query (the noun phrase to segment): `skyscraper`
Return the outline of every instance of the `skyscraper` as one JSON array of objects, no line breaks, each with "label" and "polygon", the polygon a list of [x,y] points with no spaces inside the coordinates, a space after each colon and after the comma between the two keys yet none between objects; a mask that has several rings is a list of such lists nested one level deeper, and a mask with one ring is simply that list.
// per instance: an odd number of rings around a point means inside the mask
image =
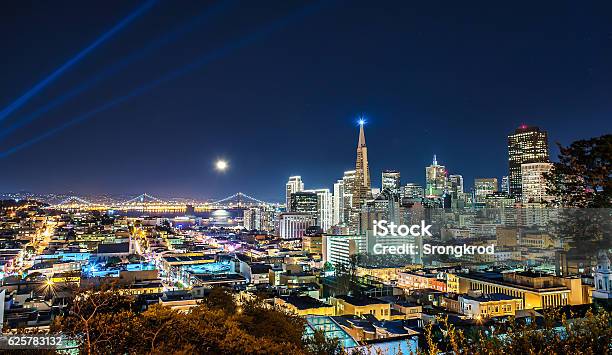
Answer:
[{"label": "skyscraper", "polygon": [[344,172],[342,180],[343,182],[343,211],[342,209],[343,217],[343,222],[346,226],[350,225],[351,212],[353,204],[353,196],[355,180],[355,170],[350,170]]},{"label": "skyscraper", "polygon": [[544,203],[552,199],[546,192],[546,181],[544,177],[544,173],[549,173],[552,168],[552,163],[529,163],[521,165],[522,189],[522,203]]},{"label": "skyscraper", "polygon": [[401,199],[419,200],[423,198],[424,196],[423,186],[413,183],[407,183],[406,185],[401,188]]},{"label": "skyscraper", "polygon": [[382,178],[381,191],[388,189],[393,193],[398,194],[400,189],[400,172],[395,170],[386,170],[382,172]]},{"label": "skyscraper", "polygon": [[371,188],[369,167],[367,154],[367,150],[364,131],[364,121],[361,119],[357,150],[355,174],[355,177],[353,189],[353,208],[358,209],[361,207],[362,203],[371,197]]},{"label": "skyscraper", "polygon": [[509,176],[504,176],[502,177],[501,186],[501,192],[507,195],[509,195],[510,194],[509,189]]},{"label": "skyscraper", "polygon": [[452,192],[456,194],[463,194],[464,192],[464,184],[462,175],[458,175],[456,174],[454,175],[449,175],[448,179],[450,192]]},{"label": "skyscraper", "polygon": [[549,157],[547,132],[541,130],[537,127],[530,127],[522,124],[514,133],[508,136],[509,170],[509,187],[510,195],[518,199],[522,196],[522,188],[521,165],[528,163],[545,163],[549,161]]},{"label": "skyscraper", "polygon": [[313,190],[305,190],[305,192],[311,192],[317,195],[317,223],[320,228],[325,232],[333,225],[333,206],[332,195],[329,189],[317,189]]},{"label": "skyscraper", "polygon": [[291,211],[291,194],[296,192],[300,192],[304,190],[304,184],[302,181],[301,176],[291,176],[288,181],[286,185],[286,207],[287,211]]},{"label": "skyscraper", "polygon": [[293,192],[290,197],[290,208],[291,212],[307,213],[312,214],[313,218],[317,218],[318,212],[318,199],[317,194],[311,191]]},{"label": "skyscraper", "polygon": [[480,202],[484,203],[487,195],[491,195],[498,191],[498,182],[497,178],[476,178],[474,184],[476,202]]},{"label": "skyscraper", "polygon": [[364,121],[360,119],[360,127],[358,143],[357,147],[356,166],[352,188],[352,207],[349,220],[349,231],[352,233],[356,233],[359,228],[359,222],[361,205],[371,198],[371,188],[369,168],[364,130]]},{"label": "skyscraper", "polygon": [[438,165],[436,154],[435,156],[434,154],[432,164],[426,168],[426,189],[425,193],[426,197],[431,198],[440,197],[444,194],[446,189],[447,173],[445,166]]},{"label": "skyscraper", "polygon": [[343,179],[339,179],[335,184],[334,182],[333,191],[333,217],[332,221],[333,225],[339,225],[344,223],[344,198],[345,188]]}]

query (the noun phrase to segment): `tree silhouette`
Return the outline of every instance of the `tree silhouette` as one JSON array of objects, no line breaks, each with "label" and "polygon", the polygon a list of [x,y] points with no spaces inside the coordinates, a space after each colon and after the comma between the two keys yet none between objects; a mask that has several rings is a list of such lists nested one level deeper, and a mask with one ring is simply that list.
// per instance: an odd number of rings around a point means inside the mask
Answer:
[{"label": "tree silhouette", "polygon": [[221,289],[214,289],[201,304],[186,311],[178,311],[159,304],[150,306],[144,311],[140,312],[135,308],[134,298],[115,290],[98,291],[84,290],[78,292],[69,312],[55,319],[51,327],[51,333],[61,333],[78,340],[80,352],[88,354],[231,354],[320,354],[320,349],[339,349],[337,344],[324,337],[304,337],[305,320],[297,315],[288,314],[283,310],[270,305],[257,298],[236,302],[233,294]]},{"label": "tree silhouette", "polygon": [[610,208],[612,204],[612,182],[610,168],[612,161],[612,135],[606,135],[590,139],[575,141],[567,147],[560,147],[559,162],[554,163],[551,171],[544,176],[547,183],[547,194],[553,198],[549,205],[553,207],[562,207],[558,214],[558,220],[551,225],[559,237],[567,241],[571,247],[570,253],[582,257],[593,258],[598,250],[604,250],[612,248],[612,216]]}]

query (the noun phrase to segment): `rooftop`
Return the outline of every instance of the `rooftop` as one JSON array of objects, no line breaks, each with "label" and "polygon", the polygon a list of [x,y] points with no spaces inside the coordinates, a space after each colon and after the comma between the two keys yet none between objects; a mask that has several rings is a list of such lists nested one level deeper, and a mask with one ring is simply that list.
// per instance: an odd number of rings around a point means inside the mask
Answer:
[{"label": "rooftop", "polygon": [[486,294],[481,296],[477,296],[461,295],[460,297],[464,298],[465,299],[472,300],[480,302],[499,301],[508,300],[518,300],[522,299],[518,297],[514,297],[499,293],[492,293],[490,294]]},{"label": "rooftop", "polygon": [[365,296],[356,297],[347,295],[340,295],[342,296],[337,296],[334,298],[340,299],[350,304],[357,306],[364,306],[376,304],[389,304],[388,302],[381,300]]},{"label": "rooftop", "polygon": [[291,304],[300,310],[304,310],[308,309],[324,307],[333,307],[326,303],[320,301],[312,297],[308,296],[281,296],[279,298],[288,303]]}]

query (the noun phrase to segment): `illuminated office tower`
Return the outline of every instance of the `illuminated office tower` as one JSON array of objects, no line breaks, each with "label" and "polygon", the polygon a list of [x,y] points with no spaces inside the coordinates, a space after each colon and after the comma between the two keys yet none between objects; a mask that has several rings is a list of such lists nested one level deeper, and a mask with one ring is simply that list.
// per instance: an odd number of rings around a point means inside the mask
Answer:
[{"label": "illuminated office tower", "polygon": [[290,208],[291,212],[303,213],[307,213],[312,214],[313,218],[317,218],[318,212],[318,199],[317,194],[311,191],[293,192],[290,197]]},{"label": "illuminated office tower", "polygon": [[529,163],[521,165],[522,203],[544,203],[550,201],[551,197],[546,192],[547,183],[544,177],[544,174],[549,172],[552,168],[552,163]]},{"label": "illuminated office tower", "polygon": [[372,187],[370,191],[370,198],[374,198],[380,194],[381,193],[381,189],[376,187]]},{"label": "illuminated office tower", "polygon": [[462,194],[464,191],[464,186],[463,179],[462,175],[449,175],[448,179],[449,191],[457,194]]},{"label": "illuminated office tower", "polygon": [[343,180],[343,185],[344,189],[343,194],[343,217],[345,225],[350,225],[351,214],[353,203],[354,186],[355,182],[355,177],[356,171],[354,170],[344,171]]},{"label": "illuminated office tower", "polygon": [[291,211],[291,194],[296,192],[300,192],[304,190],[304,184],[302,181],[301,176],[291,176],[288,181],[286,185],[286,207],[287,211]]},{"label": "illuminated office tower", "polygon": [[282,213],[279,217],[279,228],[278,232],[279,236],[283,239],[290,239],[301,238],[304,236],[307,229],[315,224],[315,218],[311,214],[307,213],[302,213],[293,212],[289,213]]},{"label": "illuminated office tower", "polygon": [[355,233],[358,231],[359,225],[360,210],[363,203],[371,198],[371,189],[369,167],[367,155],[367,149],[364,131],[364,120],[360,120],[359,125],[360,125],[355,168],[351,191],[352,199],[351,209],[349,216],[348,224],[350,233]]},{"label": "illuminated office tower", "polygon": [[398,194],[400,190],[400,172],[395,170],[386,170],[382,172],[382,185],[381,191],[387,189],[393,193]]},{"label": "illuminated office tower", "polygon": [[251,208],[243,210],[243,226],[248,230],[257,230],[261,229],[261,221],[260,208],[256,207]]},{"label": "illuminated office tower", "polygon": [[266,206],[251,207],[244,210],[243,215],[243,226],[249,230],[270,231],[274,231],[274,223],[277,218],[278,214],[276,210],[273,206],[266,205]]},{"label": "illuminated office tower", "polygon": [[341,264],[348,266],[351,262],[351,257],[355,255],[365,254],[367,251],[367,241],[365,235],[324,235],[322,239],[322,247],[323,261],[335,265]]},{"label": "illuminated office tower", "polygon": [[316,210],[317,224],[325,233],[333,224],[333,204],[332,195],[329,189],[317,189],[313,190],[305,190],[305,192],[310,192],[315,194],[317,198],[317,205]]},{"label": "illuminated office tower", "polygon": [[353,208],[358,210],[365,201],[371,198],[371,191],[370,176],[365,137],[364,130],[364,121],[360,119],[360,129],[357,150],[355,175],[353,190],[353,200],[352,202]]},{"label": "illuminated office tower", "polygon": [[447,176],[447,172],[444,166],[438,164],[436,155],[434,154],[432,164],[426,168],[426,187],[425,196],[429,198],[434,198],[443,196],[445,192],[446,188]]},{"label": "illuminated office tower", "polygon": [[501,184],[501,188],[500,192],[504,193],[504,194],[508,195],[510,194],[509,187],[509,176],[503,176],[502,179]]},{"label": "illuminated office tower", "polygon": [[476,202],[480,202],[484,203],[487,195],[490,195],[498,191],[498,182],[497,178],[477,178],[474,183],[474,187],[475,195]]},{"label": "illuminated office tower", "polygon": [[412,183],[407,183],[406,185],[401,188],[401,198],[404,199],[419,200],[423,198],[424,196],[424,190],[422,186],[418,184]]},{"label": "illuminated office tower", "polygon": [[528,163],[544,163],[549,162],[549,156],[547,132],[541,130],[537,127],[530,127],[522,124],[516,131],[508,136],[509,182],[509,187],[510,195],[518,199],[522,197],[522,186],[521,165]]},{"label": "illuminated office tower", "polygon": [[399,195],[393,193],[389,190],[383,190],[378,196],[366,202],[361,210],[360,226],[359,230],[363,233],[373,230],[373,221],[378,220],[385,220],[396,224],[400,224],[399,212],[400,213]]},{"label": "illuminated office tower", "polygon": [[339,179],[335,184],[334,182],[333,191],[333,210],[332,225],[340,225],[344,223],[344,183],[343,179]]}]

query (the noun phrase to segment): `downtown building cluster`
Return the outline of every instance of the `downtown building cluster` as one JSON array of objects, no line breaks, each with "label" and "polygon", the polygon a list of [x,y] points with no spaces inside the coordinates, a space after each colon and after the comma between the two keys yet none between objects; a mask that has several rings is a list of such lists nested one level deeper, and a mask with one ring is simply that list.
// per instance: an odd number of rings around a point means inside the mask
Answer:
[{"label": "downtown building cluster", "polygon": [[[549,159],[547,133],[537,128],[524,125],[508,136],[508,175],[501,177],[483,177],[474,179],[473,187],[469,188],[462,175],[457,172],[450,173],[447,167],[439,163],[435,154],[431,164],[425,168],[424,183],[410,182],[402,184],[400,171],[394,170],[384,170],[381,174],[380,187],[373,187],[371,183],[367,150],[363,123],[359,130],[355,169],[344,172],[342,178],[335,182],[332,189],[326,188],[307,189],[301,176],[291,176],[285,186],[285,213],[273,212],[268,208],[268,214],[261,207],[245,211],[245,228],[274,232],[284,239],[302,238],[310,227],[318,227],[323,233],[335,235],[366,235],[372,228],[372,220],[381,219],[389,220],[399,224],[414,220],[420,209],[431,208],[458,209],[545,207],[550,198],[546,193],[545,174],[551,171],[552,165]],[[531,216],[522,216],[527,219],[547,219],[535,211]]]},{"label": "downtown building cluster", "polygon": [[[425,167],[424,184],[413,182],[403,183],[398,170],[382,170],[379,188],[371,185],[367,150],[363,125],[360,125],[355,170],[346,171],[334,184],[332,189],[308,189],[301,176],[290,176],[285,189],[286,211],[278,214],[275,225],[268,231],[284,240],[301,244],[303,251],[320,258],[323,270],[352,270],[360,276],[360,286],[376,295],[374,284],[383,289],[387,288],[387,302],[394,293],[390,289],[399,288],[402,295],[399,299],[429,299],[434,307],[453,316],[459,314],[461,319],[483,321],[500,317],[533,315],[545,309],[561,307],[579,307],[596,302],[608,303],[612,295],[609,258],[605,252],[598,252],[575,259],[567,259],[569,244],[550,227],[558,221],[559,210],[548,206],[552,198],[547,193],[545,176],[553,167],[549,155],[547,133],[539,128],[523,125],[507,136],[508,172],[504,177],[476,177],[472,184],[466,182],[461,174],[443,165],[435,154],[430,165]],[[373,223],[382,220],[409,225],[425,221],[434,228],[433,237],[379,236],[373,233]],[[454,257],[423,255],[423,244],[436,244],[448,247],[459,245],[494,246],[495,253]],[[376,256],[373,249],[375,245],[400,246],[407,243],[417,246],[418,252],[412,255],[396,256]],[[329,309],[301,309],[295,299],[288,307],[303,315],[338,314],[337,300],[323,297],[330,303]],[[369,312],[374,312],[381,297],[372,297]],[[323,284],[331,289],[330,294],[337,292],[333,281],[326,280]],[[391,315],[393,309],[403,309],[397,303],[391,306]],[[597,260],[594,265],[586,261]]]}]

